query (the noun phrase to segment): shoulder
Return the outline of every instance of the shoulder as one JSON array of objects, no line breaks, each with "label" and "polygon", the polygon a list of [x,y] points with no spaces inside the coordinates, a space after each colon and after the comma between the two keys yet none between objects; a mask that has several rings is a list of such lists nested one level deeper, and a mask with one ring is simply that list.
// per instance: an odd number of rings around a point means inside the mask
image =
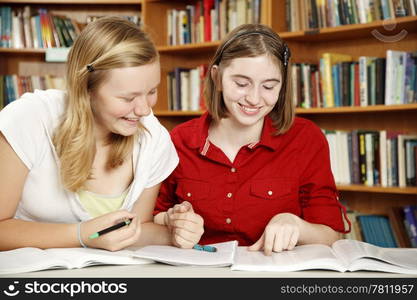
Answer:
[{"label": "shoulder", "polygon": [[309,120],[300,117],[296,117],[293,124],[289,130],[283,135],[283,140],[300,149],[311,149],[316,147],[320,148],[325,145],[327,141],[321,129],[313,122]]},{"label": "shoulder", "polygon": [[175,127],[174,127],[170,133],[171,137],[175,144],[176,141],[188,144],[189,143],[194,143],[199,141],[195,141],[196,137],[202,134],[202,128],[204,121],[204,116],[201,116],[201,117],[190,120],[180,124]]},{"label": "shoulder", "polygon": [[295,117],[293,125],[289,131],[291,133],[297,135],[302,135],[306,137],[312,137],[323,136],[322,131],[315,123],[307,119],[299,117]]},{"label": "shoulder", "polygon": [[21,119],[18,121],[32,122],[55,123],[54,120],[57,120],[62,114],[64,110],[66,98],[66,92],[59,90],[49,89],[51,90],[36,90],[32,93],[25,93],[18,99],[7,105],[1,112],[1,116],[12,120],[16,118]]}]

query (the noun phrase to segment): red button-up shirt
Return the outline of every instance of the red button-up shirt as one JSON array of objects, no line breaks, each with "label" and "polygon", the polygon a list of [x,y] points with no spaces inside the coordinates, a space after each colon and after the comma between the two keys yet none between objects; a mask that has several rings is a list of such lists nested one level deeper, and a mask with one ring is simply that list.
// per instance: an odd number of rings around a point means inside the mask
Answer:
[{"label": "red button-up shirt", "polygon": [[171,137],[179,155],[180,161],[176,169],[162,184],[155,209],[154,214],[167,210],[179,202],[188,201],[192,204],[194,211],[204,219],[204,233],[200,241],[201,244],[216,243],[231,240],[238,240],[240,245],[251,245],[259,239],[271,218],[279,213],[288,212],[296,215],[311,223],[324,224],[340,232],[344,232],[343,214],[344,208],[339,202],[330,164],[328,144],[320,129],[310,121],[297,117],[289,131],[281,135],[273,135],[276,130],[273,126],[270,118],[266,116],[260,141],[243,146],[232,163],[222,151],[208,140],[208,129],[212,118],[206,113],[199,118],[183,123],[172,130]]}]

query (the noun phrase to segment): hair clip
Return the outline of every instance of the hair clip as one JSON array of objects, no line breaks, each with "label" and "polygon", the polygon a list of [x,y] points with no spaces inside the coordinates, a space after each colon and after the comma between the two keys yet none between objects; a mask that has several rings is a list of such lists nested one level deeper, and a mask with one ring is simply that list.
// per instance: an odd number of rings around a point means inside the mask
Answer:
[{"label": "hair clip", "polygon": [[283,61],[285,68],[288,64],[289,59],[291,55],[291,54],[290,50],[286,44],[284,46],[284,51],[283,55],[284,61]]},{"label": "hair clip", "polygon": [[86,69],[87,67],[88,72],[92,72],[95,71],[94,66],[93,68],[92,64],[87,64]]}]

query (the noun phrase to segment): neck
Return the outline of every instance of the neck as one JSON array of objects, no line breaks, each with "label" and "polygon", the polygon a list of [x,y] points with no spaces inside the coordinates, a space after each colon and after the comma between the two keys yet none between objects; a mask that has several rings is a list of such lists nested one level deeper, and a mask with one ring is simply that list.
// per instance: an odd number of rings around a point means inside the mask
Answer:
[{"label": "neck", "polygon": [[228,144],[230,146],[239,148],[243,146],[254,142],[258,142],[261,136],[263,125],[263,120],[253,125],[249,126],[244,126],[237,124],[230,119],[226,118],[221,120],[218,122],[212,122],[209,131],[209,136],[210,140],[215,143],[217,142],[222,145]]},{"label": "neck", "polygon": [[109,141],[109,135],[110,133],[97,126],[94,127],[94,132],[95,142],[98,148],[99,147],[104,147],[108,145]]}]

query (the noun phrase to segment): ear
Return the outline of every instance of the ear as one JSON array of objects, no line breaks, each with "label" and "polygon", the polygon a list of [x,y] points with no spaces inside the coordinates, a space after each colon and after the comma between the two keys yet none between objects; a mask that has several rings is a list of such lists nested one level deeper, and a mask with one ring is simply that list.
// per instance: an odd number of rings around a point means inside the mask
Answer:
[{"label": "ear", "polygon": [[210,71],[210,74],[211,78],[215,85],[217,91],[221,91],[221,82],[219,69],[218,65],[213,65]]}]

